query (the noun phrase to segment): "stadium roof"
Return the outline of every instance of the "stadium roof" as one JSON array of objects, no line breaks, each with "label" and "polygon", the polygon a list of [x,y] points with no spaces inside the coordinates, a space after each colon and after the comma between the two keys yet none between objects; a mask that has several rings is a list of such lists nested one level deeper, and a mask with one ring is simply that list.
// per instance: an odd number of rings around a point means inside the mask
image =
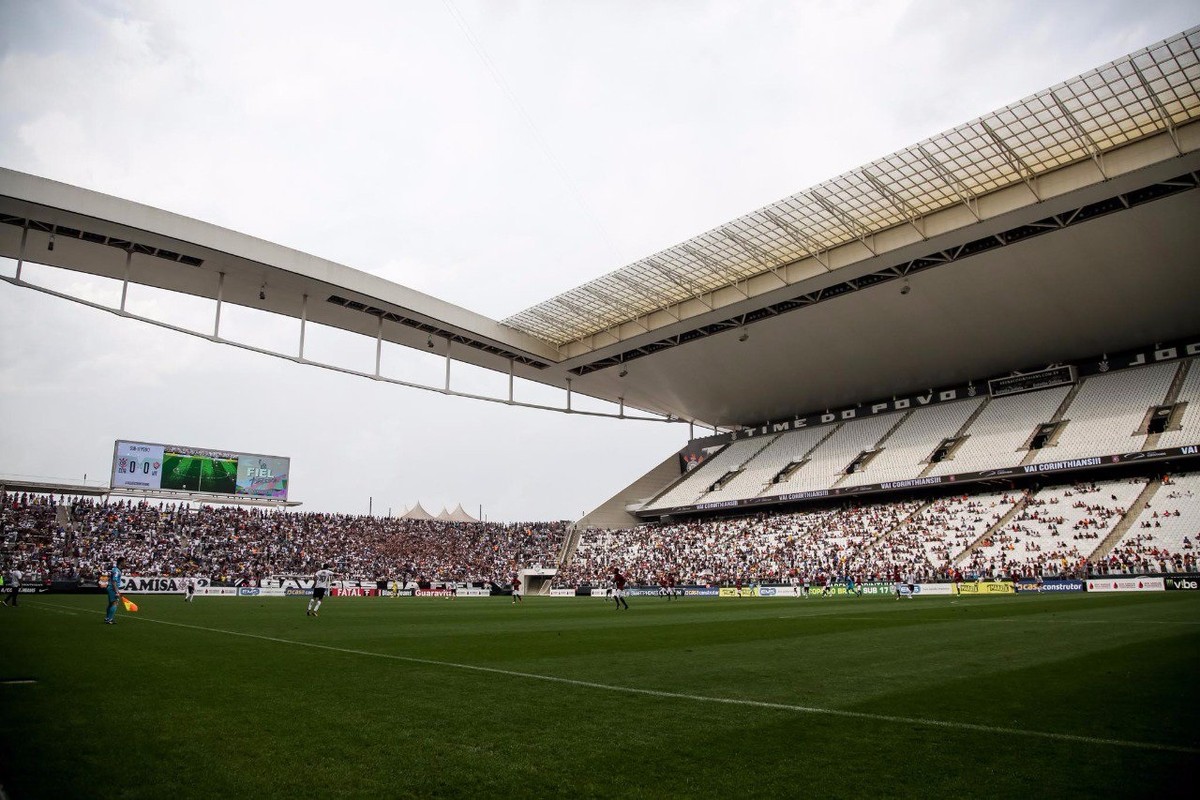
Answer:
[{"label": "stadium roof", "polygon": [[[453,394],[450,361],[461,361],[567,390],[566,408],[572,391],[671,418],[724,426],[756,423],[1043,364],[1200,334],[1193,299],[1200,294],[1200,57],[1200,28],[1195,28],[720,227],[500,322],[370,274],[212,225],[87,190],[0,168],[0,255],[109,278],[122,290],[117,308],[2,274],[0,280],[207,339],[304,363],[304,324],[322,323],[374,339],[376,372],[322,364],[345,373]],[[124,304],[125,283],[136,283],[215,300],[213,327],[201,332],[131,314]],[[220,304],[231,303],[297,319],[298,349],[285,354],[226,339],[220,328]],[[380,374],[378,353],[386,341],[446,357],[446,386],[425,386]]]},{"label": "stadium roof", "polygon": [[879,252],[874,235],[896,226],[910,226],[925,239],[925,219],[933,212],[960,204],[979,220],[978,202],[983,195],[1022,182],[1037,200],[1043,199],[1035,179],[1065,165],[1091,158],[1105,177],[1104,155],[1122,145],[1162,131],[1176,138],[1177,128],[1200,116],[1200,67],[1197,63],[1200,28],[1195,28],[1061,83],[1025,99],[824,182],[638,261],[509,317],[503,323],[561,347],[727,287],[737,288],[756,276],[774,275],[783,286],[793,282],[780,270],[806,259],[815,259],[829,272],[838,267],[829,255],[835,248],[856,242],[873,256]]}]

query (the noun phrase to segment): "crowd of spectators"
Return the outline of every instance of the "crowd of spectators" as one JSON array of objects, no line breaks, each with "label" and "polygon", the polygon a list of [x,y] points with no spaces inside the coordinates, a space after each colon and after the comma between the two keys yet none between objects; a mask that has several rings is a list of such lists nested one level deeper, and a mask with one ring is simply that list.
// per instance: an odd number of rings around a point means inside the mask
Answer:
[{"label": "crowd of spectators", "polygon": [[556,578],[556,583],[565,586],[602,583],[615,567],[635,582],[654,583],[671,574],[682,583],[784,583],[798,579],[821,580],[825,575],[856,576],[860,580],[889,578],[895,569],[910,570],[913,564],[878,558],[871,550],[875,539],[908,516],[921,505],[912,500],[783,514],[765,513],[747,517],[641,527],[618,531],[587,531],[582,534],[573,557]]},{"label": "crowd of spectators", "polygon": [[[1090,557],[1127,510],[1117,499],[1137,490],[1111,481],[1040,491],[962,494],[927,501],[905,500],[634,527],[618,531],[583,530],[566,565],[557,564],[571,530],[568,523],[463,523],[120,500],[67,499],[31,494],[4,495],[0,515],[0,556],[6,569],[19,568],[29,581],[95,578],[121,555],[134,575],[191,576],[254,583],[269,577],[310,575],[327,564],[347,579],[507,584],[516,571],[535,564],[558,569],[554,586],[604,585],[615,568],[634,583],[655,584],[670,576],[686,584],[783,583],[852,577],[857,581],[890,580],[898,574],[924,581],[971,577],[1084,577],[1089,574],[1197,571],[1193,541],[1200,532],[1200,521],[1180,519],[1179,509],[1163,508],[1101,557]],[[1193,526],[1180,547],[1169,547],[1150,530],[1161,519]]]},{"label": "crowd of spectators", "polygon": [[327,564],[347,579],[485,583],[491,581],[506,585],[518,569],[536,564],[555,565],[566,534],[568,523],[471,523],[224,507],[193,506],[130,500],[103,502],[87,499],[68,500],[45,495],[19,494],[4,496],[0,524],[4,532],[0,546],[7,568],[20,568],[29,580],[68,580],[96,577],[119,556],[125,557],[130,575],[197,576],[252,582],[275,576],[310,575]]}]

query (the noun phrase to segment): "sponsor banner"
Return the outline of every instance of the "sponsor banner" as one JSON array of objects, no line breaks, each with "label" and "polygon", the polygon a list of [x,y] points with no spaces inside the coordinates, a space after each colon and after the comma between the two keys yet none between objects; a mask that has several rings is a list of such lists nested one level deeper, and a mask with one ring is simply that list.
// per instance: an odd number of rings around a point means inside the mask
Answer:
[{"label": "sponsor banner", "polygon": [[336,597],[368,597],[379,596],[380,592],[378,588],[372,585],[370,588],[347,586],[332,586],[330,592],[331,596]]},{"label": "sponsor banner", "polygon": [[1193,575],[1191,576],[1169,576],[1164,579],[1165,589],[1174,591],[1177,590],[1200,590],[1200,576]]},{"label": "sponsor banner", "polygon": [[600,588],[596,587],[591,589],[591,596],[593,597],[606,598],[610,597],[609,592],[610,590],[606,588]]},{"label": "sponsor banner", "polygon": [[993,398],[1023,393],[1076,383],[1077,377],[1075,368],[1070,366],[1058,366],[1042,370],[997,378],[988,381],[989,391]]},{"label": "sponsor banner", "polygon": [[719,589],[712,587],[684,587],[681,592],[685,596],[695,596],[714,597],[719,596]]},{"label": "sponsor banner", "polygon": [[572,597],[576,596],[576,589],[555,588],[550,589],[550,596],[555,597]]},{"label": "sponsor banner", "polygon": [[[1082,580],[1060,579],[1047,579],[1043,581],[1041,592],[1080,592],[1084,591],[1084,583]],[[1020,590],[1024,592],[1038,590],[1037,584],[1035,580],[1023,579],[1020,583]]]},{"label": "sponsor banner", "polygon": [[457,592],[456,596],[461,597],[487,597],[491,596],[491,591],[488,589],[467,587],[457,588]]},{"label": "sponsor banner", "polygon": [[230,597],[237,596],[238,590],[236,587],[215,587],[209,586],[196,589],[196,595],[211,596],[225,596]]},{"label": "sponsor banner", "polygon": [[440,589],[419,589],[415,591],[415,597],[436,597],[447,598],[453,595],[452,590],[442,588]]},{"label": "sponsor banner", "polygon": [[1115,577],[1089,579],[1086,583],[1088,592],[1126,592],[1165,591],[1165,580],[1160,577],[1155,578],[1135,577]]},{"label": "sponsor banner", "polygon": [[[158,593],[181,594],[186,591],[185,578],[179,577],[151,576],[131,576],[122,578],[120,589],[126,593],[151,594]],[[206,578],[196,578],[197,591],[210,585],[210,580]]]},{"label": "sponsor banner", "polygon": [[661,587],[655,586],[626,586],[626,597],[645,596],[657,596],[661,594]]},{"label": "sponsor banner", "polygon": [[[33,594],[51,591],[51,587],[40,584],[21,584],[17,590],[19,594]],[[6,594],[12,590],[11,584],[0,589],[1,592]]]},{"label": "sponsor banner", "polygon": [[957,593],[961,595],[977,595],[1010,594],[1016,593],[1012,581],[965,581],[957,584],[958,589]]},{"label": "sponsor banner", "polygon": [[262,590],[257,587],[240,587],[238,590],[238,596],[247,597],[259,596]]},{"label": "sponsor banner", "polygon": [[954,594],[954,588],[953,584],[945,583],[920,583],[915,586],[914,595],[950,595]]},{"label": "sponsor banner", "polygon": [[285,596],[311,596],[312,591],[311,588],[289,587],[285,587],[281,589]]},{"label": "sponsor banner", "polygon": [[[860,589],[864,595],[883,595],[894,594],[894,583],[888,582],[876,582],[872,581],[861,584],[856,584],[854,594],[857,595]],[[828,595],[840,596],[849,594],[844,583],[838,582],[829,586]],[[826,586],[822,583],[810,583],[809,592],[811,596],[826,594]],[[798,587],[802,596],[802,587]]]},{"label": "sponsor banner", "polygon": [[748,586],[742,588],[739,595],[739,590],[734,587],[721,587],[718,591],[718,597],[731,597],[735,598],[742,597],[754,597],[758,596],[758,586]]}]

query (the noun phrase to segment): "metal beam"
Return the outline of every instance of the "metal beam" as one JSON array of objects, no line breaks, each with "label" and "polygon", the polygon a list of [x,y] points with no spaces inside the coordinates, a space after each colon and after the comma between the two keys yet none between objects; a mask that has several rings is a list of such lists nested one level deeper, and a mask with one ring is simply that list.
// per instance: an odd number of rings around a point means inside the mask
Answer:
[{"label": "metal beam", "polygon": [[880,179],[864,168],[860,173],[883,198],[897,210],[918,233],[924,242],[929,239],[922,227],[917,224],[917,220],[924,220],[923,216],[919,214],[897,193],[889,187]]},{"label": "metal beam", "polygon": [[[0,274],[0,281],[13,285],[110,313],[116,316],[141,322],[178,333],[307,366],[311,366],[339,373],[399,386],[433,392],[444,395],[546,411],[566,413],[563,407],[511,401],[489,396],[451,390],[373,374],[359,370],[305,359],[242,342],[225,339],[133,313],[6,276]],[[628,419],[638,421],[679,423],[683,421],[672,417],[620,415],[598,411],[572,410],[572,414],[617,419]]]},{"label": "metal beam", "polygon": [[1176,128],[1172,119],[1161,102],[1157,94],[1152,88],[1135,61],[1130,59],[1130,64],[1160,118],[1172,141],[1179,156],[1183,155]]},{"label": "metal beam", "polygon": [[[828,248],[821,248],[813,238],[789,221],[782,218],[773,211],[765,210],[764,214],[772,223],[787,235],[800,247],[805,251],[806,255],[818,261],[827,271],[832,271],[828,257]],[[820,254],[825,251],[825,258]]]},{"label": "metal beam", "polygon": [[848,213],[815,190],[809,190],[808,195],[837,220],[851,235],[856,237],[873,255],[878,255],[876,249],[866,241],[870,234],[869,229]]},{"label": "metal beam", "polygon": [[977,220],[981,219],[975,207],[977,200],[974,195],[934,156],[925,149],[923,145],[917,145],[916,149],[927,163],[950,189],[957,195],[960,201]]},{"label": "metal beam", "polygon": [[1029,189],[1038,202],[1042,199],[1034,183],[1036,175],[1020,157],[986,121],[982,119],[978,122],[1009,164]]},{"label": "metal beam", "polygon": [[774,266],[769,262],[774,259],[767,251],[755,243],[747,240],[741,235],[723,227],[720,232],[723,236],[742,250],[759,263],[763,270],[775,276],[785,287],[789,283],[778,273],[778,265]]},{"label": "metal beam", "polygon": [[1088,152],[1104,180],[1108,180],[1108,176],[1103,164],[1103,152],[1097,143],[1087,132],[1076,117],[1069,110],[1053,90],[1049,95],[1054,102],[1059,111],[1067,121],[1075,135],[1077,143]]}]

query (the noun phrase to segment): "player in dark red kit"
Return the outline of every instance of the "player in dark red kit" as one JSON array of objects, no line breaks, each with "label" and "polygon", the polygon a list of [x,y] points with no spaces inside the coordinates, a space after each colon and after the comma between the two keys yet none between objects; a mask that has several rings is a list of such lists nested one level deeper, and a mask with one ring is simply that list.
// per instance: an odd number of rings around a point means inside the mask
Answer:
[{"label": "player in dark red kit", "polygon": [[617,610],[623,608],[628,609],[629,607],[625,599],[625,591],[627,580],[615,567],[612,574],[613,588],[613,595]]},{"label": "player in dark red kit", "polygon": [[512,604],[523,603],[522,588],[522,583],[520,577],[516,575],[510,581],[512,588]]}]

